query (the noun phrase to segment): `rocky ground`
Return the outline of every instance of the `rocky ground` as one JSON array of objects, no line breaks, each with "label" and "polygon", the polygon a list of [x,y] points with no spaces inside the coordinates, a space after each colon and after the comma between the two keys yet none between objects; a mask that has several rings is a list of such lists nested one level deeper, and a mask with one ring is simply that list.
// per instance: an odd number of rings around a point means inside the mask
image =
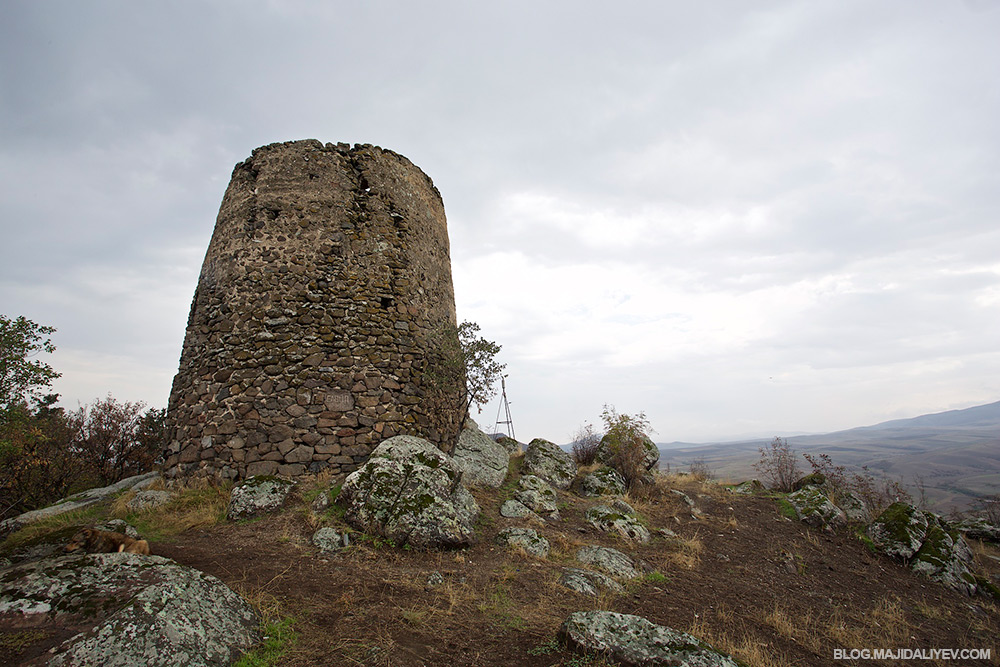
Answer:
[{"label": "rocky ground", "polygon": [[[316,513],[315,499],[330,483],[300,481],[280,510],[254,519],[227,520],[150,540],[153,553],[218,577],[273,620],[290,618],[297,637],[277,664],[293,666],[342,665],[603,665],[603,657],[576,653],[557,640],[558,627],[574,612],[601,609],[632,614],[694,635],[752,666],[861,664],[834,660],[835,648],[992,648],[993,660],[937,664],[999,664],[1000,607],[987,597],[965,597],[870,549],[850,527],[831,533],[783,515],[779,503],[767,496],[736,496],[722,485],[685,476],[661,476],[645,493],[626,496],[653,537],[646,544],[599,530],[586,520],[587,510],[610,499],[581,498],[571,490],[558,490],[556,518],[545,520],[501,517],[500,506],[517,495],[522,457],[516,457],[501,488],[471,490],[482,511],[475,527],[476,542],[467,548],[440,550],[396,547],[383,539],[350,531],[337,504]],[[620,594],[604,588],[597,597],[571,591],[559,583],[566,568],[588,568],[577,560],[578,549],[587,545],[614,547],[640,563],[640,577],[624,580]],[[36,628],[31,647],[18,646],[10,629],[0,634],[0,664],[20,664],[29,654],[36,656],[65,638]],[[496,536],[509,526],[535,529],[552,547],[544,559],[497,543]],[[1000,548],[972,540],[978,570],[995,581],[1000,575]],[[324,553],[310,542],[317,529],[325,526],[349,534],[349,547]]]}]

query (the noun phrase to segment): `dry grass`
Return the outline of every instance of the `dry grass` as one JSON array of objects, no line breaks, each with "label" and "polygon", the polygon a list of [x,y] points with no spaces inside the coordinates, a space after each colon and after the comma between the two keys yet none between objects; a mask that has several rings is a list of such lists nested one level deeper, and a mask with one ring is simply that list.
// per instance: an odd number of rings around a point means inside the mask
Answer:
[{"label": "dry grass", "polygon": [[728,654],[740,660],[749,667],[792,667],[792,662],[784,655],[775,651],[768,643],[756,637],[741,626],[732,630],[720,628],[717,624],[709,625],[704,618],[696,617],[688,627],[686,631],[693,636],[706,642],[718,650]]},{"label": "dry grass", "polygon": [[910,636],[911,629],[899,600],[883,600],[861,617],[850,617],[839,609],[834,611],[826,627],[821,629],[827,637],[834,641],[836,645],[846,648],[859,648],[876,646],[889,647],[897,647],[906,646]]},{"label": "dry grass", "polygon": [[175,491],[176,495],[170,502],[157,507],[135,512],[126,507],[130,494],[125,494],[114,501],[111,510],[111,515],[125,520],[136,527],[143,536],[155,540],[165,539],[192,529],[212,526],[225,520],[232,484],[212,484],[203,482],[197,483]]},{"label": "dry grass", "polygon": [[794,612],[776,603],[772,611],[763,618],[764,622],[775,630],[779,636],[806,647],[815,652],[819,652],[822,647],[821,638],[817,630],[818,625],[809,613]]},{"label": "dry grass", "polygon": [[704,550],[704,545],[697,533],[693,536],[689,538],[681,537],[667,541],[669,550],[665,555],[663,559],[664,566],[671,565],[681,567],[685,569],[695,569],[700,563],[700,555]]}]

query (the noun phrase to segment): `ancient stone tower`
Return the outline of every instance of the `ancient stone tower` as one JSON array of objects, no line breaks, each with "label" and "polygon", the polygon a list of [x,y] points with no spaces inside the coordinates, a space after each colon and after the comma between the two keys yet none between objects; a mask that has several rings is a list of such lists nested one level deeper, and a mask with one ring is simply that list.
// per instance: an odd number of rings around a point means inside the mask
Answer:
[{"label": "ancient stone tower", "polygon": [[169,400],[165,472],[169,477],[199,475],[239,478],[257,474],[297,475],[329,468],[334,474],[353,471],[382,439],[403,433],[424,436],[446,448],[457,438],[462,416],[454,406],[462,405],[459,381],[442,381],[434,371],[443,350],[453,344],[456,319],[445,214],[440,194],[426,175],[403,156],[371,145],[324,144],[308,140],[262,146],[235,168],[223,200],[193,300],[178,371]]}]

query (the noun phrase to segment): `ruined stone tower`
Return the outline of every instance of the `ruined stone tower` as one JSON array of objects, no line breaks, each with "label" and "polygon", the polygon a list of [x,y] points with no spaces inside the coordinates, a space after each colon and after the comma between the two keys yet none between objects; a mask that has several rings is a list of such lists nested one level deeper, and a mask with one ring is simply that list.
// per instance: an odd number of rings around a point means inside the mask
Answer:
[{"label": "ruined stone tower", "polygon": [[257,474],[297,475],[327,469],[336,474],[354,470],[381,440],[401,433],[420,435],[447,448],[457,437],[462,417],[452,406],[462,405],[459,382],[441,383],[433,368],[456,323],[446,219],[440,194],[426,175],[403,156],[371,145],[324,144],[310,139],[262,146],[235,168],[220,209],[192,305],[179,366],[168,406],[168,442],[164,467],[167,476],[210,475],[236,479]]}]

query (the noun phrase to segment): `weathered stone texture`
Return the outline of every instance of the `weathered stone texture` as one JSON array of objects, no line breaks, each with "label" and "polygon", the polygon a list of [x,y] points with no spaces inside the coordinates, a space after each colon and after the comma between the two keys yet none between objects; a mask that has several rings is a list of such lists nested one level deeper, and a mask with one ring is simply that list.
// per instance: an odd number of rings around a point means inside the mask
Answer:
[{"label": "weathered stone texture", "polygon": [[308,140],[262,146],[233,170],[199,280],[168,408],[169,441],[165,467],[167,476],[201,474],[233,478],[275,474],[293,476],[329,468],[334,474],[354,471],[381,440],[400,434],[420,435],[448,450],[457,438],[462,415],[440,406],[460,405],[459,387],[437,388],[438,400],[426,400],[433,389],[426,373],[440,348],[440,332],[456,323],[445,214],[440,194],[426,175],[404,157],[371,145],[324,144]]}]

